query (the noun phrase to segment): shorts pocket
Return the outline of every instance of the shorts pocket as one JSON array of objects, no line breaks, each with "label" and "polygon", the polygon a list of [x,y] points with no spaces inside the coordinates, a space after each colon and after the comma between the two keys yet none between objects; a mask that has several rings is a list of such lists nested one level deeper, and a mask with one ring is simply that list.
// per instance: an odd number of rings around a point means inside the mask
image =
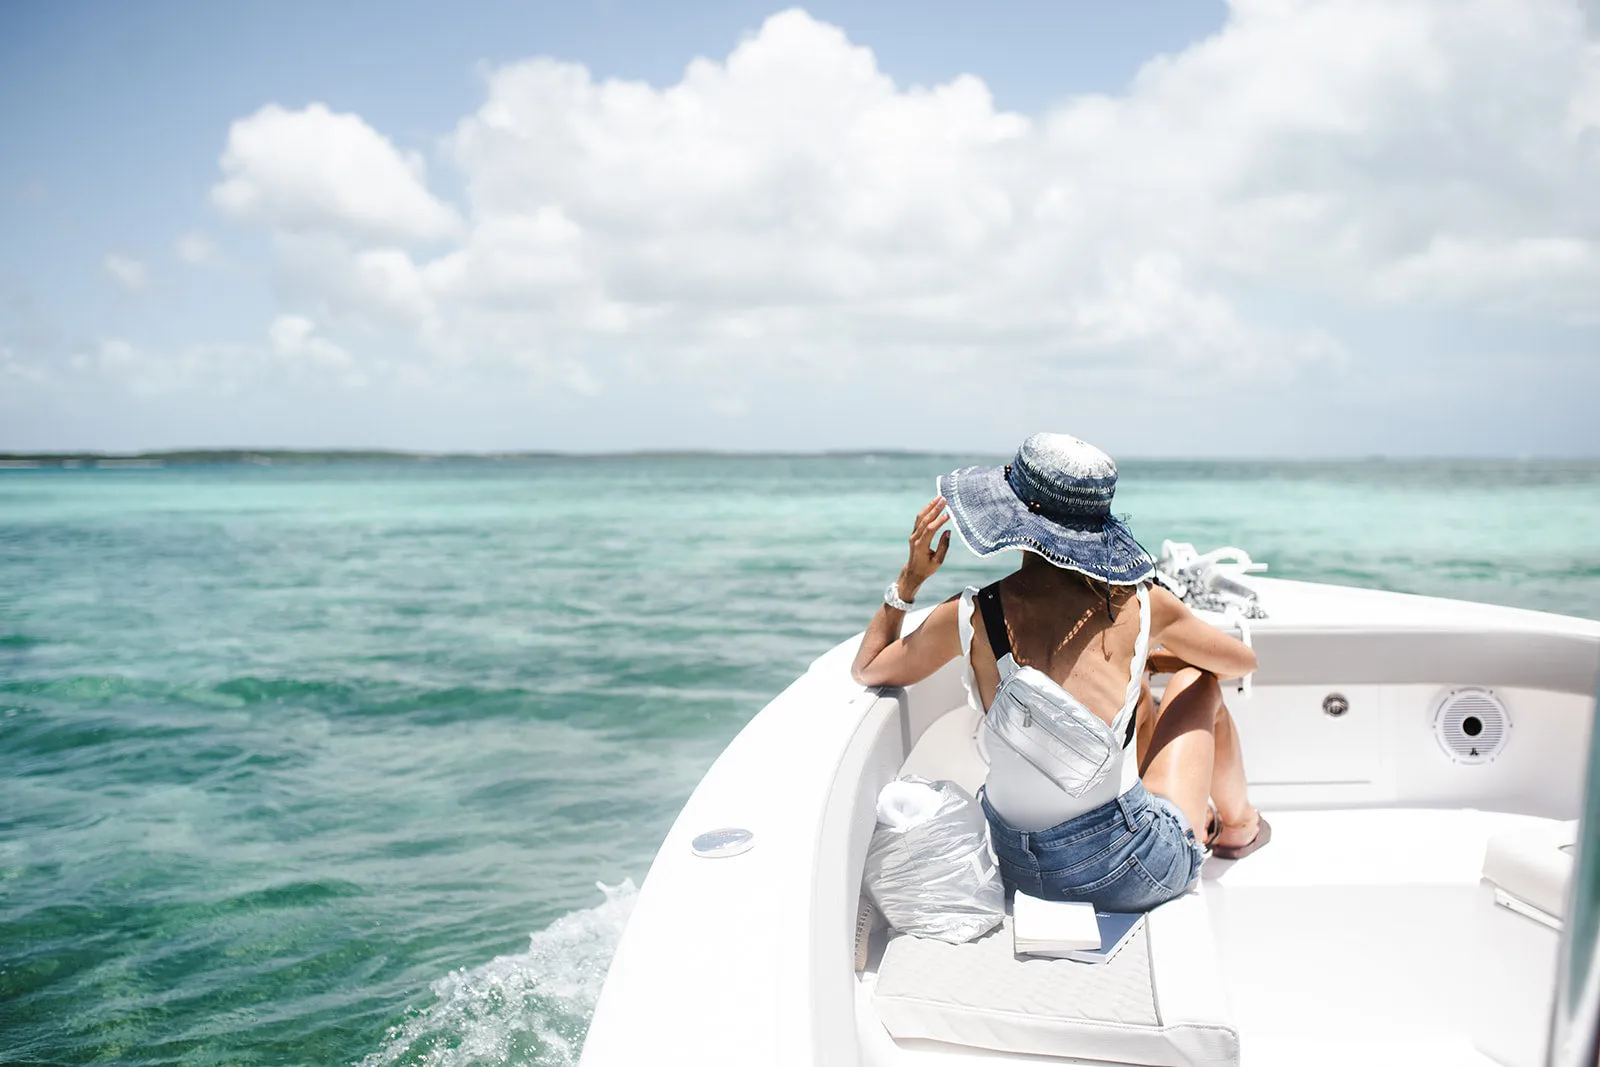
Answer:
[{"label": "shorts pocket", "polygon": [[[1187,855],[1175,855],[1166,851],[1154,857],[1143,857],[1135,855],[1133,859],[1140,871],[1154,887],[1176,893],[1184,889],[1188,884],[1190,872],[1190,865]],[[1161,874],[1154,871],[1152,867],[1162,868]]]},{"label": "shorts pocket", "polygon": [[[1092,870],[1083,870],[1075,877],[1056,874],[1042,878],[1044,885],[1055,899],[1088,901],[1101,908],[1106,901],[1118,900],[1129,895],[1130,888],[1133,897],[1143,899],[1161,887],[1151,885],[1148,876],[1132,855],[1120,861]],[[1130,878],[1134,880],[1134,885],[1127,885]]]},{"label": "shorts pocket", "polygon": [[1086,849],[1082,841],[1058,850],[1042,851],[1038,856],[1040,874],[1048,879],[1080,882],[1091,881],[1098,876],[1097,871],[1107,871],[1119,866],[1127,854],[1127,846],[1133,835],[1122,829],[1090,844]]},{"label": "shorts pocket", "polygon": [[1179,893],[1186,889],[1196,874],[1195,851],[1176,821],[1158,816],[1147,829],[1149,836],[1141,843],[1144,847],[1135,850],[1134,858],[1143,874],[1155,885],[1173,894]]}]

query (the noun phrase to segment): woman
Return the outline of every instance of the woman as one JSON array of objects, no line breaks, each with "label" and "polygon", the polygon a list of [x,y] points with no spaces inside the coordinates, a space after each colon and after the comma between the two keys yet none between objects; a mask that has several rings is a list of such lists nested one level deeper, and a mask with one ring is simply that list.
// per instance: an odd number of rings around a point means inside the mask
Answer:
[{"label": "woman", "polygon": [[[1112,460],[1093,446],[1067,435],[1035,434],[1005,467],[968,467],[939,478],[939,495],[918,514],[910,540],[910,558],[867,629],[853,666],[854,678],[866,685],[909,685],[962,656],[969,701],[984,715],[990,768],[981,797],[1005,883],[1033,896],[1091,902],[1100,910],[1144,911],[1186,891],[1198,876],[1204,853],[1192,827],[1207,826],[1207,846],[1220,857],[1240,858],[1267,842],[1271,829],[1249,802],[1237,731],[1222,699],[1218,678],[1243,676],[1258,665],[1252,649],[1196,618],[1179,599],[1151,580],[1151,559],[1110,511],[1117,474]],[[920,587],[945,562],[951,531],[937,532],[951,518],[964,543],[981,558],[1013,547],[1024,552],[1019,570],[983,590],[969,589],[935,608],[915,631],[901,638],[901,624]],[[1130,745],[1146,667],[1172,673],[1158,717],[1139,723],[1138,759]]]}]

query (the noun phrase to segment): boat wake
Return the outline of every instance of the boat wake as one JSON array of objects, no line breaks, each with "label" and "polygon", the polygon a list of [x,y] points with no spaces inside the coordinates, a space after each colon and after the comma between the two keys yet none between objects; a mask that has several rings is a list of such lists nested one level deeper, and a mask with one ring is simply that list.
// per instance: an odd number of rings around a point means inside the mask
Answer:
[{"label": "boat wake", "polygon": [[360,1067],[484,1067],[488,1065],[536,1065],[542,1067],[569,1067],[576,1064],[608,967],[638,892],[631,878],[614,887],[596,883],[606,899],[598,906],[567,914],[531,936],[528,952],[498,957],[480,966],[451,972],[431,985],[434,1002],[388,1032],[382,1048],[360,1061]]}]

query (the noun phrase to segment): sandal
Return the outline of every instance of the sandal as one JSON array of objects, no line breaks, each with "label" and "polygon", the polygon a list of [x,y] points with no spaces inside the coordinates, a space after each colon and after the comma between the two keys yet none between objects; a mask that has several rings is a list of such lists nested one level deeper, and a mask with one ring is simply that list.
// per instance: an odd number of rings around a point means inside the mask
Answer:
[{"label": "sandal", "polygon": [[1244,845],[1232,846],[1225,846],[1214,844],[1215,839],[1222,831],[1223,825],[1213,809],[1208,820],[1207,835],[1207,846],[1213,855],[1226,860],[1239,860],[1256,851],[1271,840],[1271,827],[1267,820],[1258,813],[1258,831],[1254,838]]}]

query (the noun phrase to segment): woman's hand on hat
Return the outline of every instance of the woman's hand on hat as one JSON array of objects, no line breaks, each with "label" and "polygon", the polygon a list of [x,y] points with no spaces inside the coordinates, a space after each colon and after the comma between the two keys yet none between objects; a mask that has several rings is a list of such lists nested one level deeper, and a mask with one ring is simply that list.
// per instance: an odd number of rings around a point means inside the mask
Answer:
[{"label": "woman's hand on hat", "polygon": [[916,591],[944,562],[949,549],[952,532],[945,530],[934,547],[934,536],[950,519],[943,497],[936,497],[918,513],[913,531],[909,538],[909,559],[898,581],[899,595],[906,600],[913,599]]}]

